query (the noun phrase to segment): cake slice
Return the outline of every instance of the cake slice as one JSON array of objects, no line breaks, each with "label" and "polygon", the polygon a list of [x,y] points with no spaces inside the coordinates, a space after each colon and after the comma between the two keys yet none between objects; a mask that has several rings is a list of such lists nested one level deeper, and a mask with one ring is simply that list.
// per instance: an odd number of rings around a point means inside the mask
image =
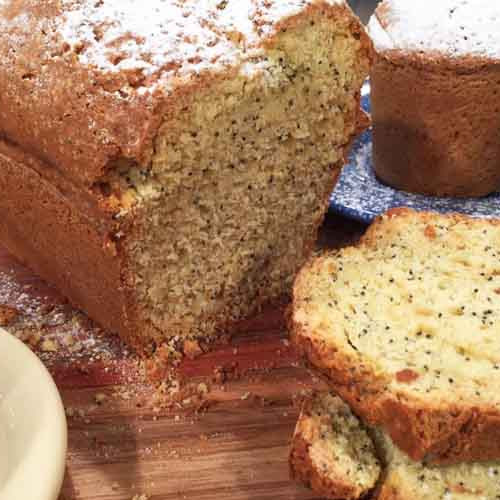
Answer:
[{"label": "cake slice", "polygon": [[118,333],[140,352],[153,352],[161,343],[196,338],[207,341],[237,322],[289,297],[295,275],[311,252],[333,188],[351,140],[366,122],[359,106],[360,88],[368,72],[373,47],[361,24],[344,0],[255,0],[51,0],[23,2],[5,0],[0,6],[0,242],[106,329]]},{"label": "cake slice", "polygon": [[469,460],[500,459],[500,225],[499,221],[474,219],[456,215],[447,216],[400,209],[391,212],[375,221],[358,245],[327,254],[315,260],[302,270],[295,283],[291,319],[292,336],[295,343],[316,367],[329,377],[339,394],[371,425],[384,428],[396,444],[415,460],[448,463]]},{"label": "cake slice", "polygon": [[[500,496],[500,462],[466,463],[442,466],[435,466],[413,461],[395,446],[386,434],[377,430],[365,428],[342,400],[333,394],[325,393],[317,395],[305,403],[299,418],[292,442],[290,458],[292,477],[305,483],[319,495],[332,499],[346,499],[361,498],[375,488],[372,498],[379,500],[497,500]],[[353,475],[352,470],[363,471]]]},{"label": "cake slice", "polygon": [[376,442],[382,442],[381,455],[388,465],[380,490],[376,496],[376,500],[498,500],[500,496],[500,461],[461,463],[450,465],[438,466],[427,465],[421,462],[415,462],[397,448],[386,434],[379,434],[379,439],[375,438]]},{"label": "cake slice", "polygon": [[293,478],[302,482],[323,497],[335,500],[348,500],[360,498],[374,488],[381,472],[381,466],[377,458],[374,445],[366,430],[344,402],[335,395],[326,393],[309,399],[304,404],[294,433],[290,455],[290,471]]}]

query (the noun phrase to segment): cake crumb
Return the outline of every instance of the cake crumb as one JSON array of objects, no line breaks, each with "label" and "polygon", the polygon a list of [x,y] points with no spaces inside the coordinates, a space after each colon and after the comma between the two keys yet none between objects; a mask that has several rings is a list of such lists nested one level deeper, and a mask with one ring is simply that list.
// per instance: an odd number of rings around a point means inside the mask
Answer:
[{"label": "cake crumb", "polygon": [[203,352],[197,340],[185,340],[183,344],[183,351],[185,355],[188,359],[193,360],[200,356]]},{"label": "cake crumb", "polygon": [[96,404],[101,405],[105,402],[107,398],[106,394],[105,394],[101,392],[95,394],[94,399],[96,403]]},{"label": "cake crumb", "polygon": [[11,324],[16,320],[19,315],[19,311],[16,308],[5,305],[0,305],[0,326],[7,326]]},{"label": "cake crumb", "polygon": [[197,390],[199,394],[203,394],[204,395],[208,394],[209,390],[207,384],[202,382],[198,384]]},{"label": "cake crumb", "polygon": [[49,339],[44,339],[40,347],[43,352],[56,352],[58,351],[58,347],[56,343],[53,340]]}]

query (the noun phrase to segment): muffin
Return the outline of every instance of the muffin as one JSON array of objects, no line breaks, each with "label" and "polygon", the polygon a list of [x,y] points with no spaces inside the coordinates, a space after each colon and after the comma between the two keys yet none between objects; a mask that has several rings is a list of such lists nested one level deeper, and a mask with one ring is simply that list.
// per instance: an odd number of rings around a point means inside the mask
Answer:
[{"label": "muffin", "polygon": [[487,0],[442,0],[438,2],[427,0],[385,0],[379,4],[369,23],[369,32],[374,42],[376,54],[371,74],[373,125],[373,154],[375,170],[380,180],[398,189],[437,196],[475,197],[489,194],[500,189],[500,104],[498,99],[500,91],[500,3]]}]

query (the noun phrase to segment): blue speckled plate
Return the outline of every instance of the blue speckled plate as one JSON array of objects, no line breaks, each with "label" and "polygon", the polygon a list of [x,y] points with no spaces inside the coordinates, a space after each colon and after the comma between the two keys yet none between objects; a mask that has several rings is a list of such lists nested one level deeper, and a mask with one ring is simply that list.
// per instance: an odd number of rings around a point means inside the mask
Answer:
[{"label": "blue speckled plate", "polygon": [[[437,211],[443,213],[456,212],[478,217],[500,217],[500,192],[483,198],[455,198],[433,197],[399,191],[381,183],[375,176],[372,166],[372,135],[371,130],[366,130],[355,142],[349,157],[349,161],[343,170],[330,201],[330,211],[364,222],[369,223],[377,216],[394,207],[409,207],[419,210]],[[362,106],[366,111],[370,112],[370,83],[366,83],[362,91]]]}]

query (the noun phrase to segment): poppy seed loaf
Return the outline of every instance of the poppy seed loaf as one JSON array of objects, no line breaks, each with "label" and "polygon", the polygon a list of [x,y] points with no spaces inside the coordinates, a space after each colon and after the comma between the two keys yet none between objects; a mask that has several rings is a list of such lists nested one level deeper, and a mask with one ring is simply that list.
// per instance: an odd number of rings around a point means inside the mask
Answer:
[{"label": "poppy seed loaf", "polygon": [[[306,402],[300,416],[292,442],[290,462],[293,477],[302,481],[316,493],[327,498],[362,498],[376,486],[372,497],[377,500],[497,500],[500,496],[500,462],[466,463],[444,466],[433,466],[411,460],[394,445],[389,437],[380,430],[365,428],[343,401],[332,393],[317,394],[313,399]],[[358,483],[349,472],[354,468],[369,475],[370,481],[363,481],[363,488],[355,490],[358,496],[343,496],[346,484],[354,488]],[[312,455],[315,449],[325,450],[321,461],[310,460],[304,468],[305,462],[297,457]],[[357,446],[355,454],[342,443],[358,444],[360,432],[363,436],[363,447]],[[330,481],[331,470],[335,470],[335,482]],[[316,483],[308,481],[307,476],[317,477]],[[318,483],[327,487],[318,488]],[[308,445],[305,449],[304,442]]]},{"label": "poppy seed loaf", "polygon": [[368,70],[372,46],[359,21],[343,0],[177,0],[138,2],[131,0],[72,0],[32,2],[5,1],[0,8],[0,239],[10,251],[59,288],[75,304],[108,329],[116,332],[140,351],[149,351],[169,338],[211,337],[220,329],[289,294],[294,275],[310,253],[348,144],[365,121],[359,106],[359,90]]},{"label": "poppy seed loaf", "polygon": [[378,219],[369,229],[359,244],[318,258],[302,270],[295,283],[291,321],[292,338],[312,363],[330,378],[337,392],[371,425],[383,427],[398,446],[414,459],[445,463],[467,460],[500,459],[500,225],[498,221],[415,212],[408,209],[397,209]]}]

